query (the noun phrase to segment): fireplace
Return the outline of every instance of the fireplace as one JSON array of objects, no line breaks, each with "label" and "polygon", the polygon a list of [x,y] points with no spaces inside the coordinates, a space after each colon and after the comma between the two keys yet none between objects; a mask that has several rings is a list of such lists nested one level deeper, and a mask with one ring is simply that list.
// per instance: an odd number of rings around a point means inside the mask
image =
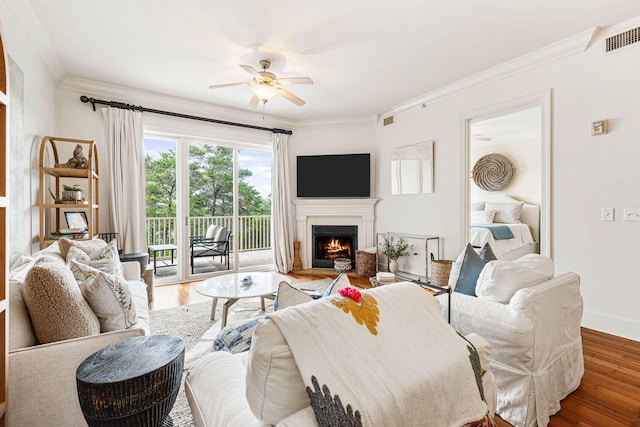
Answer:
[{"label": "fireplace", "polygon": [[329,268],[333,268],[335,258],[347,258],[355,261],[355,252],[358,246],[358,226],[312,225],[312,267]]}]

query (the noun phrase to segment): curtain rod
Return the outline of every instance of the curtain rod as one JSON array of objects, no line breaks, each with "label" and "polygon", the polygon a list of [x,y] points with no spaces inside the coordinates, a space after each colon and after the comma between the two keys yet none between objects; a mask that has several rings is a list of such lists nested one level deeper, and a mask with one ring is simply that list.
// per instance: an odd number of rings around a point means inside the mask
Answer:
[{"label": "curtain rod", "polygon": [[270,128],[246,124],[202,117],[148,108],[115,101],[108,101],[91,98],[83,95],[79,99],[84,103],[91,103],[94,111],[96,111],[95,104],[106,105],[114,108],[136,110],[143,112],[145,112],[189,119],[213,123],[252,129],[267,131],[278,134],[286,134],[291,135],[293,131],[276,128]]}]

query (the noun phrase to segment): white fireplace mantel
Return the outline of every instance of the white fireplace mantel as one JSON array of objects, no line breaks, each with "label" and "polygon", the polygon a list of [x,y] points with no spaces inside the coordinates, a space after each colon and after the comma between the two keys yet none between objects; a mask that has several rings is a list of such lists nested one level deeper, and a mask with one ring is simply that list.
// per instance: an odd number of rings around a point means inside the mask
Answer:
[{"label": "white fireplace mantel", "polygon": [[375,246],[374,237],[375,205],[379,199],[372,198],[360,199],[300,199],[294,199],[297,228],[297,238],[300,243],[300,255],[304,268],[311,268],[312,241],[311,230],[313,225],[358,225],[358,249]]}]

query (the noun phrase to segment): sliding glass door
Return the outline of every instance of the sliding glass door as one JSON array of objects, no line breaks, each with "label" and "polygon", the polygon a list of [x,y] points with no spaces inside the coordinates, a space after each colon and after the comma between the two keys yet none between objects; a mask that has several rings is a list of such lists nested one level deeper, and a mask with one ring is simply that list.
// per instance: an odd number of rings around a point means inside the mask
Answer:
[{"label": "sliding glass door", "polygon": [[272,268],[271,245],[271,146],[236,143],[222,143],[218,141],[182,137],[170,138],[147,135],[145,142],[147,161],[147,243],[150,248],[151,263],[156,255],[156,283],[174,282],[240,270],[258,270]]}]

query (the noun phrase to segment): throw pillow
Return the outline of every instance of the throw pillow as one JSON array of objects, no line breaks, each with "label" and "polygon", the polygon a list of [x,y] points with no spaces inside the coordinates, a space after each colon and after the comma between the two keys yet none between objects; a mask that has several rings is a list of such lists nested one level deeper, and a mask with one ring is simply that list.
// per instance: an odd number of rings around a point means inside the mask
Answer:
[{"label": "throw pillow", "polygon": [[259,321],[265,317],[263,315],[255,318],[249,319],[226,326],[218,335],[213,342],[213,351],[227,351],[233,353],[241,353],[249,350],[254,330]]},{"label": "throw pillow", "polygon": [[71,259],[70,264],[72,270],[78,271],[77,276],[86,277],[80,283],[80,288],[85,298],[100,321],[101,333],[129,328],[137,322],[137,315],[128,283],[121,277],[109,274]]},{"label": "throw pillow", "polygon": [[491,210],[489,211],[470,211],[470,224],[492,224],[496,213],[496,211]]},{"label": "throw pillow", "polygon": [[[455,289],[458,280],[467,248],[466,248],[461,252],[452,265],[449,278],[448,285]],[[478,254],[482,260],[486,263],[492,260],[496,260],[497,258],[489,244],[486,242],[482,249],[478,251],[476,247],[474,249]]]},{"label": "throw pillow", "polygon": [[485,258],[476,252],[472,246],[468,243],[463,256],[459,271],[459,275],[456,281],[454,291],[472,296],[476,296],[476,284],[479,276],[486,263],[491,260],[495,260],[495,255],[488,244],[485,245],[481,251]]},{"label": "throw pillow", "polygon": [[476,288],[476,294],[481,298],[500,303],[507,304],[518,290],[532,286],[552,278],[554,269],[553,261],[548,257],[537,254],[528,254],[514,261],[501,260],[489,262],[479,275]]},{"label": "throw pillow", "polygon": [[94,252],[107,246],[107,243],[103,240],[99,239],[89,240],[72,240],[65,238],[60,238],[58,241],[60,252],[64,260],[66,260],[68,252],[71,247],[76,247],[82,250],[89,255]]},{"label": "throw pillow", "polygon": [[100,322],[83,296],[79,287],[70,270],[61,262],[52,260],[48,258],[42,258],[36,262],[26,276],[23,291],[23,297],[33,324],[35,333],[40,343],[46,343],[99,334],[100,330]]},{"label": "throw pillow", "polygon": [[494,223],[508,223],[506,224],[520,223],[520,217],[524,202],[508,203],[499,203],[485,202],[485,211],[495,210],[496,212],[494,219]]},{"label": "throw pillow", "polygon": [[314,298],[310,295],[294,287],[284,280],[279,285],[277,293],[273,303],[274,311],[280,310],[292,306],[312,301]]},{"label": "throw pillow", "polygon": [[322,294],[314,293],[306,293],[296,288],[284,281],[280,283],[273,305],[275,311],[288,307],[300,304],[325,297],[327,296],[336,294],[339,288],[351,286],[350,282],[347,275],[342,272],[329,286]]},{"label": "throw pillow", "polygon": [[[115,238],[106,246],[89,254],[76,247],[71,247],[68,252],[66,257],[68,265],[73,260],[86,265],[103,272],[114,275],[121,278],[124,278],[123,268],[119,258],[117,240]],[[82,281],[86,280],[81,271],[76,268],[71,268],[77,281]]]},{"label": "throw pillow", "polygon": [[351,286],[350,282],[347,275],[345,273],[341,273],[332,283],[325,291],[321,296],[324,297],[337,294],[338,290],[342,288]]}]

